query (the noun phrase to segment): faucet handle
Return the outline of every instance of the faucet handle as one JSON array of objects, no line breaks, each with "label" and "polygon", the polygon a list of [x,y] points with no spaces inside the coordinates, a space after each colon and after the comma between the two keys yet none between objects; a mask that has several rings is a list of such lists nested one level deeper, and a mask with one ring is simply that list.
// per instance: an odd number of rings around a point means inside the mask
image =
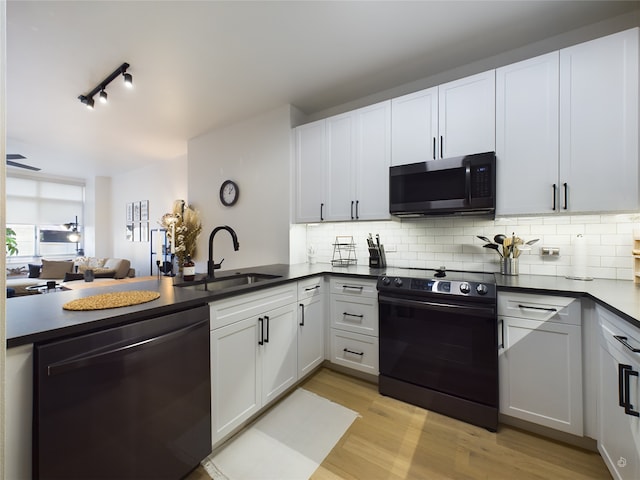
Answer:
[{"label": "faucet handle", "polygon": [[214,263],[213,267],[215,271],[215,269],[220,269],[222,264],[224,260],[224,258],[219,262],[221,263]]}]

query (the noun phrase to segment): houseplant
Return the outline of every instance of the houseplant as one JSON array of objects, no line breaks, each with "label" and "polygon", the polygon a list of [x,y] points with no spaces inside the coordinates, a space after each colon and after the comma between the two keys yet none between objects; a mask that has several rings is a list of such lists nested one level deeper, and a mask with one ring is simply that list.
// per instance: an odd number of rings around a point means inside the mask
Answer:
[{"label": "houseplant", "polygon": [[187,257],[195,258],[196,252],[197,240],[202,230],[200,212],[194,209],[191,205],[187,205],[183,199],[174,201],[172,212],[164,214],[160,223],[167,231],[167,236],[173,246],[173,251],[178,259],[178,264],[181,269]]},{"label": "houseplant", "polygon": [[6,226],[6,255],[17,255],[19,251],[17,245],[16,232],[12,229]]}]

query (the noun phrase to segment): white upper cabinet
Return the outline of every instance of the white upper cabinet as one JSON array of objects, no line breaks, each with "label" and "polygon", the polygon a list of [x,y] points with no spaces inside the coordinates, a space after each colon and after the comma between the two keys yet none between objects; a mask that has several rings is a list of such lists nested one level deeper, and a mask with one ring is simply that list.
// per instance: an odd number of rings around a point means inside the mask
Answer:
[{"label": "white upper cabinet", "polygon": [[295,220],[302,223],[309,222],[319,222],[323,213],[325,200],[324,193],[325,149],[325,122],[322,120],[297,127],[295,130],[296,168],[295,202]]},{"label": "white upper cabinet", "polygon": [[356,127],[355,171],[354,176],[355,183],[354,212],[357,220],[377,220],[390,218],[389,209],[389,170],[391,158],[391,101],[386,101],[355,111]]},{"label": "white upper cabinet", "polygon": [[489,71],[444,84],[439,86],[439,116],[438,121],[440,158],[446,158],[491,151],[495,151],[495,70]]},{"label": "white upper cabinet", "polygon": [[638,210],[638,27],[561,50],[560,58],[560,209],[574,212]]},{"label": "white upper cabinet", "polygon": [[496,74],[496,135],[497,195],[496,214],[519,214],[552,213],[555,201],[557,211],[558,160],[559,52],[553,52],[548,54],[497,69]]},{"label": "white upper cabinet", "polygon": [[389,100],[296,128],[296,160],[297,170],[296,201],[296,221],[301,223],[324,221],[368,220],[381,220],[390,218],[388,203],[388,179],[391,154],[391,101]]},{"label": "white upper cabinet", "polygon": [[400,97],[392,99],[392,165],[398,165],[414,163],[430,160],[435,160],[438,153],[437,141],[438,135],[438,87],[434,87]]},{"label": "white upper cabinet", "polygon": [[478,74],[397,98],[392,100],[392,165],[398,165],[491,151],[495,150],[495,70]]}]

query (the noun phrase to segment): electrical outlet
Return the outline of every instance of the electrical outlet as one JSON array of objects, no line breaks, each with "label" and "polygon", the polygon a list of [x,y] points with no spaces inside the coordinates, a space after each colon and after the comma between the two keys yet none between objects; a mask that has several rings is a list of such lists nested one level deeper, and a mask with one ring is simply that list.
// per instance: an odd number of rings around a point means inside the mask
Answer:
[{"label": "electrical outlet", "polygon": [[384,248],[385,252],[396,252],[397,250],[396,246],[395,244],[391,244],[389,245],[385,245]]},{"label": "electrical outlet", "polygon": [[559,257],[560,255],[560,251],[559,247],[547,247],[543,246],[542,248],[541,246],[540,252],[541,256],[555,256]]}]

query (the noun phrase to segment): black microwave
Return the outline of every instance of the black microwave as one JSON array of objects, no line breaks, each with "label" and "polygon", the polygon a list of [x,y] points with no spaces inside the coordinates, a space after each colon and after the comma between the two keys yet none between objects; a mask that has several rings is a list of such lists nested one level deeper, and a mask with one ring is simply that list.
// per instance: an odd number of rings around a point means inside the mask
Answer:
[{"label": "black microwave", "polygon": [[494,151],[457,157],[416,163],[390,167],[389,184],[389,206],[391,214],[404,217],[455,214],[477,214],[494,215],[496,202],[496,157]]}]

